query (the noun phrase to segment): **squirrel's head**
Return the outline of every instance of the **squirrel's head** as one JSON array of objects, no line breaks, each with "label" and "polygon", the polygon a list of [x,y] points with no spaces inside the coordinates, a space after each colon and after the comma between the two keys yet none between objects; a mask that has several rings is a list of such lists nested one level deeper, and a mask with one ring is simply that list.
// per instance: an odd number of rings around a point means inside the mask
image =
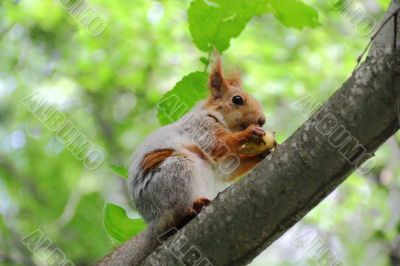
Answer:
[{"label": "squirrel's head", "polygon": [[241,131],[247,128],[248,126],[253,124],[263,126],[265,123],[266,119],[263,113],[261,105],[250,95],[243,91],[240,76],[238,73],[225,78],[220,59],[218,55],[216,62],[210,73],[208,85],[211,93],[206,103],[206,108],[214,111],[220,113],[229,129],[233,132]]}]

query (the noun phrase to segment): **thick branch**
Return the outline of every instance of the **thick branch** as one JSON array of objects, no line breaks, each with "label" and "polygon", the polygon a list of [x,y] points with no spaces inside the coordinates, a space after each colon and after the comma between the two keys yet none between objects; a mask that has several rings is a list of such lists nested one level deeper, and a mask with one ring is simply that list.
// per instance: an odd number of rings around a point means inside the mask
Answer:
[{"label": "thick branch", "polygon": [[[194,265],[202,260],[201,265],[245,265],[304,216],[340,184],[361,162],[368,158],[368,152],[373,152],[398,129],[397,110],[396,106],[397,96],[393,81],[394,63],[391,47],[393,42],[393,22],[389,22],[378,36],[366,60],[361,66],[332,97],[281,146],[248,176],[221,193],[200,215],[152,253],[143,264],[148,265],[181,265],[182,261],[185,265]],[[395,10],[398,4],[393,3],[390,10]],[[347,134],[340,139],[339,133]],[[350,163],[345,157],[357,163]],[[351,157],[351,149],[356,149]],[[351,138],[344,142],[345,136]]]}]

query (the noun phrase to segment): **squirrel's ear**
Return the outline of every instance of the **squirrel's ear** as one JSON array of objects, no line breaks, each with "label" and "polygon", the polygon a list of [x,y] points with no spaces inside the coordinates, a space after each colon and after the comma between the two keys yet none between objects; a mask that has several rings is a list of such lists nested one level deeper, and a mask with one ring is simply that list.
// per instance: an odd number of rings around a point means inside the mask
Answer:
[{"label": "squirrel's ear", "polygon": [[240,72],[237,70],[236,70],[229,75],[227,79],[228,84],[236,87],[241,88],[242,86],[242,82]]},{"label": "squirrel's ear", "polygon": [[210,74],[209,79],[209,87],[214,98],[221,98],[225,92],[227,88],[227,81],[226,81],[223,73],[222,64],[220,56],[216,53],[215,54],[216,62],[215,62]]}]

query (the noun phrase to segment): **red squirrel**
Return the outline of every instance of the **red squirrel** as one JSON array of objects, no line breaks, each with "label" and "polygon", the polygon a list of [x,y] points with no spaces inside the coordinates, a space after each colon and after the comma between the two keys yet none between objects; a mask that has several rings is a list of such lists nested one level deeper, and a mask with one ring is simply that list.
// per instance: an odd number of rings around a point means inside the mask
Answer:
[{"label": "red squirrel", "polygon": [[[160,243],[156,237],[171,228],[179,229],[199,213],[220,192],[232,182],[252,169],[276,146],[276,141],[272,145],[266,145],[266,135],[262,127],[266,121],[260,104],[251,96],[242,89],[242,84],[239,74],[226,78],[222,70],[221,60],[218,55],[216,62],[210,73],[208,85],[210,92],[208,99],[202,101],[183,117],[174,123],[163,127],[148,136],[141,146],[135,152],[129,172],[129,187],[135,206],[148,225],[146,230],[118,248],[110,255],[104,258],[100,265],[138,265]],[[263,147],[255,152],[249,152],[249,147]],[[250,143],[245,153],[240,152],[244,146]]]}]

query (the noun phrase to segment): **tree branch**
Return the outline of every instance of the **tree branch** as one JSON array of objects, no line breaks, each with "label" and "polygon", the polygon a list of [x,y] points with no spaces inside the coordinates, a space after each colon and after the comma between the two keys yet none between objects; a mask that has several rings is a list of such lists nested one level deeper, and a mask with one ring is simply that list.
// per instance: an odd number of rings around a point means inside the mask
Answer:
[{"label": "tree branch", "polygon": [[[386,140],[398,130],[397,111],[397,93],[400,89],[394,87],[394,59],[392,46],[393,40],[393,17],[377,36],[365,61],[333,96],[282,145],[249,175],[220,194],[199,216],[159,247],[142,263],[145,265],[243,265],[249,262],[298,221],[330,193],[365,160]],[[399,4],[393,2],[385,17],[398,8]],[[340,141],[341,133],[348,137],[347,141]]]}]

